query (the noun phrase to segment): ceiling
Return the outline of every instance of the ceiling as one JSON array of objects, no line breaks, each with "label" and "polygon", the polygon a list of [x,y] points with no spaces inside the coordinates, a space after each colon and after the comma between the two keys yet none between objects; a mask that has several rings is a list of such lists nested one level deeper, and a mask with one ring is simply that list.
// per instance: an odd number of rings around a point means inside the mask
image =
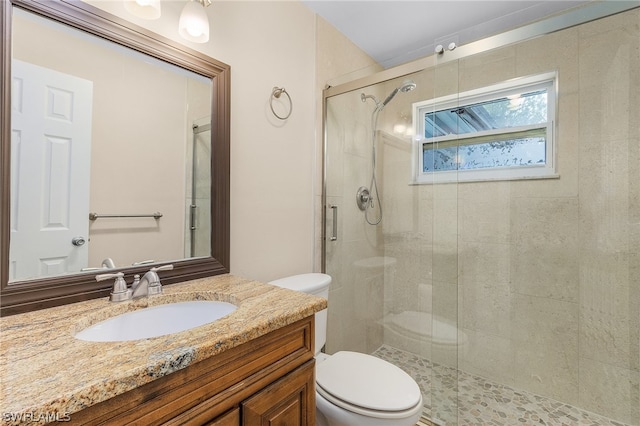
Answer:
[{"label": "ceiling", "polygon": [[441,44],[446,47],[452,42],[461,45],[499,33],[588,2],[587,0],[540,0],[534,1],[514,0],[306,0],[300,0],[342,33],[383,67],[387,68],[432,54],[436,45]]}]

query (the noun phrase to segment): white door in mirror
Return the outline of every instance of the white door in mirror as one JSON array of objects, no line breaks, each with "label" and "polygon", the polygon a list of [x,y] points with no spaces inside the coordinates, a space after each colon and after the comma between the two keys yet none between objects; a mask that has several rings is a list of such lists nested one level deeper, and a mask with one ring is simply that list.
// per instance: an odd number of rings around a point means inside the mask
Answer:
[{"label": "white door in mirror", "polygon": [[190,301],[188,302],[180,302],[150,307],[123,314],[98,323],[79,332],[75,335],[76,339],[94,342],[105,342],[128,341],[145,339],[167,335],[187,330],[213,322],[235,311],[237,307],[230,303],[219,301]]},{"label": "white door in mirror", "polygon": [[79,244],[78,236],[89,235],[89,186],[91,155],[93,82],[14,59],[12,63],[12,156],[11,171],[12,191],[11,210],[10,281],[75,272],[88,266],[88,245]]}]

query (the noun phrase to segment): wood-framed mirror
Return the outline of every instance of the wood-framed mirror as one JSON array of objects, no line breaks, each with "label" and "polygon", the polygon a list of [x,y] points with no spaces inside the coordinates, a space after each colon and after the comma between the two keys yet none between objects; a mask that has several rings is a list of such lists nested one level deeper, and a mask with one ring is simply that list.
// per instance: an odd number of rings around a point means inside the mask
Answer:
[{"label": "wood-framed mirror", "polygon": [[[1,128],[0,133],[0,315],[10,315],[109,295],[112,282],[96,282],[95,274],[121,270],[130,284],[133,274],[142,274],[155,265],[173,263],[174,270],[161,272],[164,285],[224,273],[229,271],[229,186],[230,66],[79,0],[5,0],[0,7]],[[81,123],[66,136],[23,112],[21,99],[41,99],[44,106],[33,109],[51,114],[57,123],[64,121]],[[53,230],[64,228],[67,232],[61,239],[71,254],[44,253]],[[33,132],[40,140],[36,154],[25,142]],[[71,158],[79,151],[77,139],[89,147],[79,161]],[[47,88],[45,92],[31,92],[29,80]],[[79,217],[81,231],[71,230],[71,217]],[[44,80],[73,85],[74,89],[52,83],[41,84]],[[204,146],[204,154],[198,157],[196,142]],[[195,223],[200,225],[196,244]],[[24,201],[36,193],[30,205]],[[76,43],[89,50],[76,50]],[[30,155],[36,162],[25,162]],[[127,81],[135,75],[141,80]],[[196,198],[205,200],[197,206]]]}]

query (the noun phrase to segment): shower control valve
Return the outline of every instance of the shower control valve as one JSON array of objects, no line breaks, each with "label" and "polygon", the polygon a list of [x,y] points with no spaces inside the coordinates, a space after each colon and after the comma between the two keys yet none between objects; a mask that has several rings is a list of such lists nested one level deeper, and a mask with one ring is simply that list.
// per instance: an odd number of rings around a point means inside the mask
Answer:
[{"label": "shower control valve", "polygon": [[371,198],[369,190],[365,187],[363,186],[358,189],[356,196],[356,201],[359,208],[362,211],[366,210],[366,209],[371,202]]}]

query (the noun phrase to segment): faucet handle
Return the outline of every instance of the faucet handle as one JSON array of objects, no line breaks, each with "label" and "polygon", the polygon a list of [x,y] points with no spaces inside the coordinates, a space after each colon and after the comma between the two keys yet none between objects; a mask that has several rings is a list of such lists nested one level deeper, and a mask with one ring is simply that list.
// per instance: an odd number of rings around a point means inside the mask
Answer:
[{"label": "faucet handle", "polygon": [[149,283],[148,291],[148,295],[154,295],[162,293],[162,287],[159,276],[158,277],[157,272],[167,270],[171,270],[174,268],[173,264],[167,264],[158,267],[154,267],[150,269],[149,273],[153,278],[155,280]]},{"label": "faucet handle", "polygon": [[149,260],[145,260],[132,263],[132,266],[138,266],[147,264],[156,262],[154,261],[156,260],[150,259]]},{"label": "faucet handle", "polygon": [[158,267],[154,267],[150,269],[151,272],[155,272],[167,270],[173,270],[174,266],[173,264],[167,264]]},{"label": "faucet handle", "polygon": [[110,294],[110,301],[115,302],[127,300],[131,298],[131,290],[127,288],[127,284],[123,277],[124,277],[124,272],[119,272],[118,273],[114,273],[100,274],[95,276],[97,282],[109,279],[115,278],[115,281],[113,285],[112,291]]},{"label": "faucet handle", "polygon": [[[96,281],[102,281],[113,278],[121,278],[125,277],[123,272],[119,272],[117,273],[108,273],[96,275]],[[103,268],[98,268],[101,269]]]}]

